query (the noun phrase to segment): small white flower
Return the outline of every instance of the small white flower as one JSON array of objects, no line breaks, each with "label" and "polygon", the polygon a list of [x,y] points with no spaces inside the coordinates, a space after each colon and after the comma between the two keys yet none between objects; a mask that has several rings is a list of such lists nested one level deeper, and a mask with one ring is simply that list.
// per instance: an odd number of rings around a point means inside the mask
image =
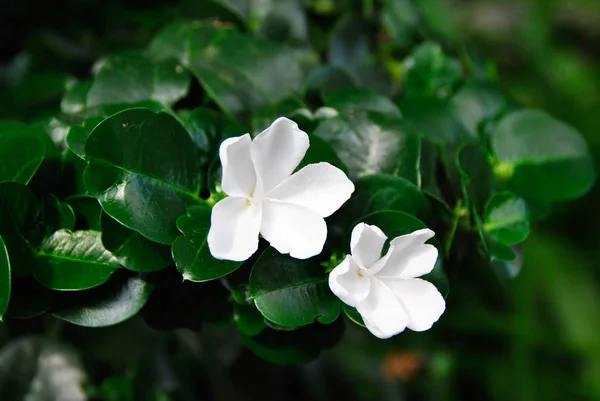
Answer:
[{"label": "small white flower", "polygon": [[445,300],[433,284],[421,279],[417,278],[432,271],[438,256],[437,248],[424,242],[436,234],[427,228],[391,240],[389,250],[385,256],[380,256],[387,237],[378,227],[361,223],[353,229],[351,239],[351,255],[347,256],[341,264],[334,268],[329,277],[329,285],[333,293],[345,303],[357,309],[369,331],[379,338],[389,338],[403,331],[406,327],[415,331],[425,331],[432,327],[445,310]]},{"label": "small white flower", "polygon": [[317,255],[322,251],[327,235],[327,227],[324,219],[336,211],[350,196],[354,189],[354,185],[341,170],[328,163],[311,164],[292,174],[303,158],[309,146],[309,136],[299,129],[296,123],[286,118],[279,118],[268,128],[252,140],[249,134],[225,140],[219,147],[223,173],[221,186],[228,197],[218,202],[212,209],[211,225],[208,235],[208,243],[211,254],[216,258],[237,261],[247,260],[257,249],[259,232],[276,249],[283,254],[289,253],[293,258],[304,259]]}]

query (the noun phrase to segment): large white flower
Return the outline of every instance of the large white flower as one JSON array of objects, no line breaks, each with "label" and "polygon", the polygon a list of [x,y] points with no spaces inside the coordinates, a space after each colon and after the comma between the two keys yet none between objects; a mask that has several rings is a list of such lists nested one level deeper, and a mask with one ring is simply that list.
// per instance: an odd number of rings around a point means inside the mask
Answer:
[{"label": "large white flower", "polygon": [[211,254],[216,258],[237,261],[247,260],[257,249],[259,232],[278,252],[300,259],[305,259],[321,253],[327,234],[327,227],[324,219],[336,211],[350,196],[355,186],[340,169],[328,163],[311,164],[292,174],[303,158],[309,146],[309,136],[299,129],[296,123],[286,118],[279,118],[268,128],[252,140],[249,134],[225,140],[219,147],[223,173],[221,186],[228,197],[218,202],[212,209],[211,225],[208,235],[208,243]]},{"label": "large white flower", "polygon": [[334,268],[329,277],[329,285],[333,293],[350,306],[355,307],[362,317],[367,328],[378,338],[388,338],[402,332],[406,327],[415,331],[424,331],[431,328],[445,310],[445,300],[433,284],[417,278],[432,271],[438,256],[437,250],[433,245],[425,244],[428,239],[434,236],[434,232],[428,229],[423,229],[391,240],[389,251],[382,257],[382,250],[387,237],[378,227],[361,223],[353,229],[351,240],[351,254],[346,257],[342,263]]}]

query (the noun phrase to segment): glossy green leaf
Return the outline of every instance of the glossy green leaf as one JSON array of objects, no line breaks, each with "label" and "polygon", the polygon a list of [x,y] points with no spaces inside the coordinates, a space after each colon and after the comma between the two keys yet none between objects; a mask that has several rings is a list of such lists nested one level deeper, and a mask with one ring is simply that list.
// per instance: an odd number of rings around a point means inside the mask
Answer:
[{"label": "glossy green leaf", "polygon": [[151,100],[164,104],[172,104],[186,95],[189,87],[190,77],[183,67],[173,60],[153,61],[141,53],[124,53],[109,57],[98,62],[98,67],[91,87],[88,94],[86,103],[88,108],[110,104],[131,104]]},{"label": "glossy green leaf", "polygon": [[38,245],[44,235],[37,223],[39,211],[38,201],[31,190],[23,184],[9,182],[0,183],[0,233],[7,249],[11,262],[11,272],[14,277],[23,277],[29,274],[34,264],[34,259],[32,248]]},{"label": "glossy green leaf", "polygon": [[55,195],[45,195],[42,199],[42,210],[44,223],[46,226],[47,233],[50,234],[60,229],[74,230],[76,219],[72,208],[67,202],[61,202]]},{"label": "glossy green leaf", "polygon": [[272,248],[268,248],[261,255],[252,270],[250,277],[249,290],[257,308],[265,318],[281,326],[291,328],[299,327],[312,323],[316,320],[321,323],[330,323],[338,317],[340,310],[340,301],[329,291],[327,275],[317,259],[299,260],[281,254]]},{"label": "glossy green leaf", "polygon": [[340,341],[343,333],[344,327],[342,319],[338,319],[334,323],[325,325],[319,324],[314,324],[290,331],[276,330],[269,328],[264,329],[261,333],[255,336],[251,336],[241,335],[241,342],[252,351],[257,356],[269,362],[276,364],[298,364],[305,363],[314,359],[324,350],[331,348]]},{"label": "glossy green leaf", "polygon": [[100,237],[101,233],[96,231],[79,231],[71,232],[67,230],[61,230],[56,232],[44,241],[36,257],[36,263],[33,270],[33,274],[37,281],[48,288],[58,290],[83,290],[100,285],[107,281],[113,272],[120,267],[116,258],[103,247]]},{"label": "glossy green leaf", "polygon": [[512,101],[505,95],[501,91],[497,85],[491,83],[477,82],[469,82],[460,88],[453,96],[451,100],[453,107],[458,118],[466,129],[472,136],[476,137],[480,131],[481,125],[486,122],[495,119],[503,113],[516,107]]},{"label": "glossy green leaf", "polygon": [[305,51],[291,49],[268,41],[244,35],[230,28],[222,26],[182,23],[177,23],[168,26],[157,35],[150,45],[149,53],[158,58],[176,58],[195,75],[207,93],[221,108],[225,112],[231,115],[239,115],[256,110],[263,106],[277,101],[300,89],[305,74],[304,65],[312,64],[312,60]]},{"label": "glossy green leaf", "polygon": [[530,227],[529,222],[530,217],[528,208],[525,200],[507,191],[495,193],[489,200],[485,207],[484,220],[484,229],[494,239],[505,245],[514,245],[524,241],[529,234]]},{"label": "glossy green leaf", "polygon": [[373,112],[392,117],[401,117],[400,109],[387,97],[375,91],[365,88],[344,88],[332,93],[326,97],[325,102],[326,106],[336,109],[341,112],[364,111]]},{"label": "glossy green leaf", "polygon": [[463,126],[456,115],[454,108],[451,102],[445,99],[440,99],[432,97],[413,97],[415,98],[404,99],[399,103],[400,109],[406,121],[410,124],[411,128],[421,135],[427,140],[439,146],[444,146],[448,144],[456,146],[463,143],[476,141],[477,137],[469,133]]},{"label": "glossy green leaf", "polygon": [[9,304],[11,293],[11,273],[10,262],[7,248],[1,236],[0,237],[0,322],[5,314],[7,310]]},{"label": "glossy green leaf", "polygon": [[55,302],[56,292],[49,289],[39,284],[31,275],[27,277],[15,279],[11,280],[11,298],[5,316],[12,319],[21,319],[30,318],[42,315],[50,309]]},{"label": "glossy green leaf", "polygon": [[237,262],[215,259],[211,254],[207,242],[207,235],[210,228],[211,209],[207,206],[203,205],[196,205],[189,208],[186,213],[177,219],[177,227],[184,235],[177,238],[172,245],[172,254],[178,270],[182,275],[184,280],[199,282],[213,280],[224,276],[234,271],[240,267],[241,262]]},{"label": "glossy green leaf", "polygon": [[594,165],[587,145],[582,135],[573,128],[541,111],[526,110],[511,113],[500,121],[491,135],[491,146],[499,164],[495,166],[495,171],[501,179],[505,179],[507,188],[524,197],[548,201],[555,201],[573,199],[583,195],[592,187],[596,175]]},{"label": "glossy green leaf", "polygon": [[457,155],[457,165],[460,171],[463,193],[468,206],[481,213],[485,205],[492,193],[494,188],[494,181],[492,169],[483,150],[479,146],[473,145],[469,145],[460,149]]},{"label": "glossy green leaf", "polygon": [[86,102],[87,96],[93,82],[85,80],[87,81],[80,81],[73,84],[68,88],[61,101],[60,107],[62,112],[66,114],[76,114],[84,112],[86,108]]},{"label": "glossy green leaf", "polygon": [[297,171],[306,166],[315,163],[326,162],[331,164],[348,174],[348,169],[343,162],[342,162],[333,148],[327,141],[316,135],[308,134],[310,145],[305,155],[296,169]]},{"label": "glossy green leaf", "polygon": [[171,251],[170,247],[158,244],[149,240],[138,233],[125,227],[105,213],[101,214],[101,225],[102,233],[101,237],[104,247],[115,256],[119,264],[127,269],[138,272],[149,272],[161,270],[172,264]]},{"label": "glossy green leaf", "polygon": [[[362,217],[357,223],[362,222],[379,227],[388,238],[388,242],[392,240],[396,237],[407,234],[427,227],[424,223],[412,215],[399,211],[379,211]],[[433,283],[445,298],[449,292],[449,282],[446,274],[443,268],[443,260],[440,242],[436,236],[428,242],[437,247],[439,253],[438,258],[433,270],[428,274],[421,277],[423,279]],[[350,244],[350,231],[347,234],[348,239],[347,243]]]},{"label": "glossy green leaf", "polygon": [[475,221],[477,232],[480,238],[484,255],[489,262],[497,261],[502,262],[511,262],[515,260],[516,256],[513,248],[498,241],[485,231],[483,222],[477,213],[472,216]]},{"label": "glossy green leaf", "polygon": [[446,56],[443,51],[440,45],[432,42],[426,42],[413,49],[411,54],[404,60],[405,76],[404,89],[404,93],[406,97],[425,96],[448,96],[453,86],[459,82],[462,76],[460,64],[456,59]]},{"label": "glossy green leaf", "polygon": [[38,169],[44,159],[45,151],[44,142],[36,135],[31,133],[30,129],[23,124],[15,122],[5,121],[0,121],[0,182],[5,181],[12,181],[27,184]]},{"label": "glossy green leaf", "polygon": [[104,211],[125,226],[138,232],[150,240],[167,245],[171,244],[178,234],[175,224],[177,217],[184,213],[187,206],[199,200],[200,181],[194,145],[184,128],[171,116],[163,113],[158,114],[146,109],[130,109],[122,112],[106,119],[93,130],[86,143],[86,159],[90,162],[84,173],[84,182],[89,192],[98,199]]},{"label": "glossy green leaf", "polygon": [[100,222],[102,210],[97,199],[86,195],[78,195],[67,198],[66,201],[72,208],[76,217],[76,229],[81,230],[90,230],[101,231],[101,224]]},{"label": "glossy green leaf", "polygon": [[88,327],[103,327],[118,324],[136,315],[145,304],[155,286],[141,278],[127,276],[124,271],[120,274],[115,273],[108,282],[91,290],[80,292],[72,292],[61,294],[57,304],[52,310],[52,315],[76,325]]},{"label": "glossy green leaf", "polygon": [[55,400],[86,401],[87,397],[84,391],[86,375],[79,357],[73,348],[57,341],[48,336],[33,335],[19,337],[7,343],[0,350],[0,400],[27,400],[38,401]]},{"label": "glossy green leaf", "polygon": [[81,125],[74,125],[70,128],[66,138],[66,143],[70,150],[78,156],[83,159],[85,158],[85,144],[89,135],[92,131],[104,118],[102,117],[92,117],[83,121]]},{"label": "glossy green leaf", "polygon": [[348,167],[351,177],[355,178],[372,174],[383,173],[401,176],[417,183],[420,138],[404,124],[402,120],[389,119],[364,112],[355,112],[347,114],[341,113],[336,117],[323,121],[313,133],[326,141],[333,147],[344,164]]},{"label": "glossy green leaf", "polygon": [[238,304],[234,304],[234,322],[235,322],[239,332],[243,335],[250,336],[256,336],[266,328],[266,324],[262,315],[254,306],[250,306]]}]

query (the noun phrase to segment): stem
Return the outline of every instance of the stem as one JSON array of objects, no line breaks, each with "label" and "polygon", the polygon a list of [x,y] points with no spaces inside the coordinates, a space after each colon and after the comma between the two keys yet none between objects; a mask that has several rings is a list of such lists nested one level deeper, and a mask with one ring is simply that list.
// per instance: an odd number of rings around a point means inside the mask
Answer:
[{"label": "stem", "polygon": [[461,215],[462,205],[462,199],[459,199],[453,211],[454,213],[451,230],[448,238],[445,244],[444,250],[446,259],[448,259],[450,255],[450,251],[457,231]]}]

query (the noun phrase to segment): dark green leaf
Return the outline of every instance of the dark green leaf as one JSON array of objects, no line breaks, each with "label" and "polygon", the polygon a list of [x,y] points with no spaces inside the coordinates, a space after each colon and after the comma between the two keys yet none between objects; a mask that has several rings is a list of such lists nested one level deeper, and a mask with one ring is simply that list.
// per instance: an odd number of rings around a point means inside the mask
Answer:
[{"label": "dark green leaf", "polygon": [[327,276],[317,257],[306,260],[294,259],[286,255],[281,254],[271,247],[263,252],[254,266],[250,277],[249,290],[257,308],[267,319],[281,326],[291,328],[299,327],[312,323],[315,319],[321,323],[330,323],[338,317],[340,310],[340,302],[329,290]]},{"label": "dark green leaf", "polygon": [[501,243],[489,235],[485,230],[481,219],[476,212],[473,216],[475,221],[478,234],[480,238],[485,258],[489,261],[510,262],[514,261],[516,257],[514,250],[509,246]]},{"label": "dark green leaf", "polygon": [[312,71],[308,76],[304,84],[304,92],[309,94],[316,92],[325,98],[330,94],[343,88],[352,87],[356,85],[353,77],[347,73],[343,68],[326,65],[324,66],[319,66]]},{"label": "dark green leaf", "polygon": [[66,114],[76,114],[84,112],[86,108],[86,102],[87,96],[92,84],[91,81],[82,81],[74,83],[70,86],[61,101],[61,111]]},{"label": "dark green leaf", "polygon": [[494,239],[505,245],[514,245],[524,241],[529,234],[529,211],[525,200],[507,191],[496,192],[489,200],[485,207],[484,222],[484,229]]},{"label": "dark green leaf", "polygon": [[[292,0],[277,0],[268,2],[268,10],[265,10],[260,22],[258,33],[263,37],[281,43],[288,43],[292,45],[301,45],[306,43],[309,38],[308,22],[304,8],[299,2]],[[259,6],[263,11],[265,6],[264,2]]]},{"label": "dark green leaf", "polygon": [[457,155],[457,165],[460,171],[463,191],[464,196],[468,206],[481,213],[486,203],[493,192],[494,186],[493,172],[485,154],[479,146],[473,145],[469,145],[460,149]]},{"label": "dark green leaf", "polygon": [[112,56],[100,61],[91,87],[88,94],[86,103],[88,108],[110,104],[129,104],[152,100],[167,105],[173,104],[187,94],[190,78],[187,72],[173,60],[153,61],[139,53],[125,53]]},{"label": "dark green leaf", "polygon": [[314,359],[324,350],[332,347],[339,342],[342,336],[344,327],[342,319],[338,319],[334,323],[326,325],[318,324],[314,324],[291,331],[276,330],[269,328],[264,329],[261,333],[256,336],[241,335],[242,343],[251,350],[254,354],[267,361],[276,364],[298,364],[307,362]]},{"label": "dark green leaf", "polygon": [[492,266],[501,280],[505,281],[507,280],[511,280],[517,277],[521,270],[522,269],[523,259],[522,251],[520,246],[515,246],[517,247],[512,247],[512,252],[513,250],[515,256],[513,260],[506,261],[497,259],[492,259]]},{"label": "dark green leaf", "polygon": [[419,23],[419,12],[417,4],[410,0],[383,0],[383,8],[381,13],[382,25],[385,29],[391,38],[393,43],[399,47],[406,48],[414,43],[414,38],[413,32]]},{"label": "dark green leaf", "polygon": [[333,147],[344,164],[348,167],[351,177],[355,178],[372,174],[383,173],[401,176],[417,183],[420,142],[419,137],[407,128],[402,120],[388,119],[359,111],[346,114],[342,112],[336,117],[323,121],[317,128],[314,133],[324,139]]},{"label": "dark green leaf", "polygon": [[80,292],[61,293],[57,305],[51,309],[54,316],[80,326],[91,327],[103,327],[120,323],[134,316],[142,309],[155,286],[138,277],[128,277],[124,272],[120,274],[115,273],[108,282],[91,290]]},{"label": "dark green leaf", "polygon": [[296,171],[310,164],[323,162],[327,162],[344,171],[344,173],[348,174],[348,169],[340,159],[331,145],[319,136],[308,134],[310,145],[304,157],[296,169]]},{"label": "dark green leaf", "polygon": [[312,60],[306,52],[285,47],[260,39],[250,37],[223,26],[176,23],[168,26],[157,35],[149,47],[149,52],[157,58],[176,58],[195,75],[209,96],[229,115],[239,115],[253,111],[265,105],[273,103],[287,96],[293,91],[299,90],[304,78],[304,65],[312,64]]},{"label": "dark green leaf", "polygon": [[392,117],[401,117],[400,109],[387,97],[375,91],[365,88],[344,88],[332,93],[326,97],[325,102],[326,106],[334,108],[341,112],[363,111],[374,112]]},{"label": "dark green leaf", "polygon": [[[194,0],[183,0],[179,7],[181,17],[188,20],[194,19],[199,21],[204,20],[214,20],[219,22],[231,22],[239,29],[243,31],[248,29],[245,20],[249,11],[244,12],[229,4],[227,0],[205,0],[201,2]],[[249,3],[243,0],[243,3],[249,7]]]},{"label": "dark green leaf", "polygon": [[0,237],[0,320],[1,322],[7,310],[9,304],[11,293],[11,275],[10,262],[7,248],[1,236]]},{"label": "dark green leaf", "polygon": [[413,49],[412,53],[404,61],[405,75],[404,89],[404,93],[406,97],[427,96],[439,96],[443,97],[449,95],[453,86],[462,78],[460,63],[455,59],[445,55],[440,45],[432,42],[426,42]]},{"label": "dark green leaf", "polygon": [[70,128],[69,124],[57,118],[51,117],[38,120],[31,125],[37,128],[44,132],[54,145],[54,148],[50,145],[45,145],[47,149],[46,156],[54,156],[53,151],[55,147],[58,150],[55,156],[58,156],[58,152],[63,152],[66,148],[66,137]]},{"label": "dark green leaf", "polygon": [[27,187],[21,184],[9,182],[0,183],[0,233],[10,256],[12,276],[23,277],[30,273],[34,263],[32,248],[38,245],[44,233],[39,228],[37,222],[39,210],[38,202],[32,191]]},{"label": "dark green leaf", "polygon": [[102,242],[105,248],[114,255],[120,264],[127,269],[138,272],[149,272],[161,270],[172,264],[171,251],[170,247],[155,243],[142,236],[137,232],[129,229],[116,221],[105,213],[102,213],[101,220],[102,235],[101,236]]},{"label": "dark green leaf", "polygon": [[348,306],[347,304],[343,303],[342,304],[342,309],[344,313],[351,321],[360,326],[365,327],[364,321],[362,317],[356,309],[356,308]]},{"label": "dark green leaf", "polygon": [[0,350],[0,400],[21,400],[44,401],[56,400],[85,401],[87,397],[84,391],[86,376],[79,358],[74,349],[69,346],[47,337],[37,336],[25,336],[8,343]]},{"label": "dark green leaf", "polygon": [[113,272],[120,267],[115,257],[102,246],[99,231],[78,231],[72,232],[61,229],[45,240],[37,256],[33,274],[37,281],[48,288],[58,290],[83,290],[97,286],[107,281]]},{"label": "dark green leaf", "polygon": [[184,280],[199,282],[213,280],[224,276],[234,271],[241,266],[241,262],[235,262],[215,259],[211,254],[208,248],[207,239],[207,235],[210,228],[211,209],[207,206],[203,205],[196,205],[189,208],[186,213],[177,219],[177,227],[184,235],[177,238],[172,245],[172,252],[177,268],[182,275]]},{"label": "dark green leaf", "polygon": [[548,201],[555,201],[572,199],[582,196],[591,188],[595,180],[595,168],[585,140],[578,131],[543,112],[530,110],[513,112],[500,121],[491,135],[491,145],[499,164],[494,168],[497,175],[506,180],[506,186],[523,197]]},{"label": "dark green leaf", "polygon": [[75,125],[71,126],[67,135],[66,140],[67,145],[71,151],[81,158],[85,158],[85,144],[89,135],[92,131],[104,118],[102,117],[92,117],[83,121],[81,125]]},{"label": "dark green leaf", "polygon": [[0,121],[0,182],[5,181],[12,181],[27,184],[38,169],[44,159],[45,149],[44,144],[38,136],[32,133],[28,127],[20,123],[8,121]]},{"label": "dark green leaf", "polygon": [[259,334],[266,326],[263,315],[253,306],[250,306],[238,304],[234,304],[234,321],[240,333],[246,336],[254,336]]},{"label": "dark green leaf", "polygon": [[42,199],[42,206],[43,218],[48,235],[60,229],[74,230],[76,219],[72,208],[67,202],[61,202],[55,195],[45,195]]},{"label": "dark green leaf", "polygon": [[77,195],[66,199],[66,202],[73,208],[76,218],[76,229],[83,230],[90,230],[101,231],[101,224],[100,222],[102,209],[97,199],[90,196],[82,195]]},{"label": "dark green leaf", "polygon": [[166,113],[157,114],[145,109],[130,109],[122,112],[106,119],[93,130],[86,143],[86,159],[90,162],[84,173],[84,182],[89,192],[99,200],[104,211],[125,226],[134,230],[153,241],[167,245],[171,244],[178,234],[175,224],[177,217],[184,213],[187,206],[199,200],[200,181],[194,145],[184,128],[172,117]]},{"label": "dark green leaf", "polygon": [[[420,229],[427,228],[424,223],[412,215],[399,211],[380,211],[365,216],[355,223],[363,222],[370,225],[374,225],[380,228],[388,238],[389,241],[399,236],[409,234]],[[433,283],[445,298],[449,292],[449,282],[443,267],[442,249],[438,239],[434,237],[429,242],[438,249],[439,255],[434,268],[430,273],[421,277],[423,279]],[[350,231],[347,234],[348,239],[347,243],[350,244]]]},{"label": "dark green leaf", "polygon": [[257,134],[268,128],[278,117],[286,117],[293,120],[299,125],[301,129],[308,130],[302,126],[312,125],[312,115],[301,100],[295,96],[289,96],[276,103],[262,107],[253,114],[251,124],[253,128],[253,132]]},{"label": "dark green leaf", "polygon": [[5,316],[9,318],[20,319],[36,317],[48,311],[53,304],[55,299],[56,292],[42,286],[33,277],[29,276],[25,278],[13,279],[11,283],[11,299]]}]

